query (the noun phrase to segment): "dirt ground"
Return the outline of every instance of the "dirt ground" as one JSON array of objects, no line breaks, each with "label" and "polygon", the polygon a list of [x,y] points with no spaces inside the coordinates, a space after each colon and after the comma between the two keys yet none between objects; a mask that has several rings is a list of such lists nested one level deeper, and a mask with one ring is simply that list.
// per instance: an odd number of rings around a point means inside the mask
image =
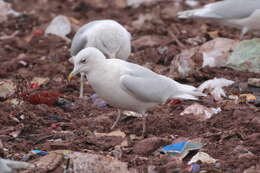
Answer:
[{"label": "dirt ground", "polygon": [[[133,45],[133,53],[129,59],[132,62],[148,66],[155,71],[169,76],[170,62],[182,49],[195,47],[193,43],[186,41],[192,38],[200,45],[212,39],[208,32],[217,31],[219,36],[235,39],[239,39],[239,31],[199,20],[179,20],[174,18],[175,0],[165,0],[152,5],[145,5],[138,8],[120,8],[111,1],[104,1],[70,0],[28,0],[24,1],[14,0],[7,0],[12,4],[14,9],[25,14],[17,18],[12,18],[0,24],[0,36],[11,34],[18,31],[14,37],[8,39],[0,40],[0,78],[14,80],[20,87],[20,91],[11,97],[24,99],[23,104],[15,106],[0,101],[0,136],[4,149],[0,147],[0,156],[17,160],[21,160],[26,154],[35,149],[47,151],[58,149],[65,149],[79,151],[93,150],[98,153],[109,154],[115,146],[121,143],[121,139],[110,137],[100,138],[90,135],[95,131],[105,133],[110,132],[110,128],[116,117],[116,109],[111,107],[99,109],[93,106],[91,99],[79,99],[79,78],[74,79],[70,84],[67,80],[67,76],[73,67],[68,61],[70,44],[57,36],[44,36],[41,32],[55,16],[61,14],[74,19],[73,26],[74,30],[68,37],[72,38],[77,27],[92,20],[106,18],[117,20],[127,28],[133,35],[133,42],[143,36],[151,36],[158,37],[157,42],[150,45]],[[129,139],[129,146],[124,147],[121,160],[127,162],[130,168],[135,168],[140,172],[147,172],[147,165],[154,165],[157,172],[173,172],[177,166],[170,156],[160,154],[154,150],[173,142],[173,138],[198,139],[204,144],[202,150],[218,160],[220,164],[214,165],[201,164],[201,169],[210,172],[238,173],[260,163],[260,108],[253,105],[244,103],[223,108],[221,112],[212,118],[205,121],[198,121],[192,117],[178,115],[194,101],[184,101],[176,105],[163,105],[151,110],[148,120],[147,138],[164,138],[153,151],[143,152],[139,145],[140,139]],[[204,81],[217,77],[224,77],[240,83],[247,82],[248,77],[259,77],[260,74],[236,71],[226,68],[203,68],[187,78],[176,77],[176,81],[197,86]],[[41,104],[34,105],[30,103],[31,95],[39,91],[51,91],[60,92],[66,99],[74,103],[71,107]],[[142,121],[138,118],[123,118],[117,127],[128,136],[132,134],[141,135],[142,127]],[[47,77],[51,80],[47,84],[35,89],[28,89],[27,84],[34,77]],[[140,27],[132,24],[137,20],[140,14],[152,14],[153,18]],[[217,107],[217,103],[206,97],[200,103],[206,106]],[[228,90],[228,94],[239,92],[238,85],[234,85]],[[95,92],[85,84],[85,95],[90,96]],[[169,47],[166,53],[159,53],[159,49],[165,46]],[[245,150],[249,150],[252,154],[242,155]],[[181,165],[179,172],[184,172],[185,165]],[[245,38],[253,38],[254,34],[247,34]],[[147,149],[152,143],[145,143]],[[179,9],[187,9],[184,4]],[[20,132],[16,137],[13,132]],[[19,63],[22,59],[26,64]],[[58,169],[52,172],[60,172]]]}]

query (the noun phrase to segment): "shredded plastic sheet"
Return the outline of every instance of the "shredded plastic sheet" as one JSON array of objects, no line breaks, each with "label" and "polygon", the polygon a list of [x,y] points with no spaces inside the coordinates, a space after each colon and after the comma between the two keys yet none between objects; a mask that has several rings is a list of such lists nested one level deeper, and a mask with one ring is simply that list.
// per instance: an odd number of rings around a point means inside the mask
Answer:
[{"label": "shredded plastic sheet", "polygon": [[226,87],[231,85],[235,82],[234,81],[225,79],[226,78],[214,78],[214,79],[206,81],[199,86],[198,89],[198,90],[202,92],[207,89],[214,98],[214,99],[218,101],[223,99],[222,98],[222,97],[226,97],[225,91],[224,91],[223,87]]},{"label": "shredded plastic sheet", "polygon": [[227,66],[232,68],[236,70],[244,71],[248,71],[258,73],[260,72],[260,39],[256,38],[257,39],[247,40],[241,41],[237,47],[235,49],[229,58],[227,62]]},{"label": "shredded plastic sheet", "polygon": [[221,108],[209,108],[205,106],[195,103],[185,109],[180,115],[190,114],[194,115],[194,117],[201,121],[203,121],[210,118],[214,115],[219,113],[220,111],[221,113]]}]

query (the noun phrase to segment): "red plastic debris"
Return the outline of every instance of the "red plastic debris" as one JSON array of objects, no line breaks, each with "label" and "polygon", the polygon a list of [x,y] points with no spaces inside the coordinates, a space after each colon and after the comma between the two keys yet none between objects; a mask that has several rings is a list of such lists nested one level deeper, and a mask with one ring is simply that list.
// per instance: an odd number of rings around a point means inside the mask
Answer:
[{"label": "red plastic debris", "polygon": [[36,82],[31,82],[33,83],[30,83],[29,87],[32,88],[36,88],[40,85]]},{"label": "red plastic debris", "polygon": [[43,35],[44,31],[43,33],[43,30],[39,29],[34,30],[33,33],[32,31],[33,35],[38,36]]},{"label": "red plastic debris", "polygon": [[179,99],[176,99],[172,100],[168,100],[166,104],[172,104],[170,105],[179,104],[181,103],[181,100]]},{"label": "red plastic debris", "polygon": [[38,91],[28,95],[25,99],[26,100],[32,104],[41,104],[54,105],[57,101],[59,97],[64,96],[60,93],[55,91]]}]

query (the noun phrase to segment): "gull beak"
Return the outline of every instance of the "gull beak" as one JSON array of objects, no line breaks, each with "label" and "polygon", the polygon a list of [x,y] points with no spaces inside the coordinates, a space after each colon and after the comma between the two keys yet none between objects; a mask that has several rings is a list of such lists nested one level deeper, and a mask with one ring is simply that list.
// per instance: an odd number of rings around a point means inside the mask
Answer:
[{"label": "gull beak", "polygon": [[68,81],[70,82],[74,75],[74,73],[72,71],[68,76]]}]

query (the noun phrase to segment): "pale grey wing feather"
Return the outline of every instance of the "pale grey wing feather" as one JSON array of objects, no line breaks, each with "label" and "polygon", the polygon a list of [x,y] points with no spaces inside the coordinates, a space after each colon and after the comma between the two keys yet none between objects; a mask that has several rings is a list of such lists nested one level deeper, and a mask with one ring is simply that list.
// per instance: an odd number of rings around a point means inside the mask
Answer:
[{"label": "pale grey wing feather", "polygon": [[146,102],[151,102],[162,103],[166,101],[170,96],[171,90],[173,84],[171,80],[169,78],[159,75],[155,73],[150,70],[138,65],[129,63],[122,61],[127,68],[127,72],[120,77],[120,82],[122,89],[123,89],[136,98]]},{"label": "pale grey wing feather", "polygon": [[171,92],[167,89],[170,87],[170,83],[165,81],[161,78],[151,78],[139,77],[128,75],[124,75],[120,78],[120,82],[122,89],[123,89],[131,95],[135,97],[137,99],[147,102],[163,103],[164,102],[168,99],[170,95],[168,92]]},{"label": "pale grey wing feather", "polygon": [[71,48],[70,50],[71,56],[75,56],[78,52],[84,48],[87,43],[87,36],[83,37],[83,35],[86,31],[90,29],[95,25],[102,22],[107,21],[105,20],[95,20],[97,21],[93,21],[86,24],[81,27],[76,33],[72,40]]},{"label": "pale grey wing feather", "polygon": [[204,8],[210,8],[214,14],[220,18],[225,19],[237,19],[249,17],[255,10],[260,9],[260,1],[258,0],[226,0],[224,1],[217,2],[215,3],[209,4]]}]

